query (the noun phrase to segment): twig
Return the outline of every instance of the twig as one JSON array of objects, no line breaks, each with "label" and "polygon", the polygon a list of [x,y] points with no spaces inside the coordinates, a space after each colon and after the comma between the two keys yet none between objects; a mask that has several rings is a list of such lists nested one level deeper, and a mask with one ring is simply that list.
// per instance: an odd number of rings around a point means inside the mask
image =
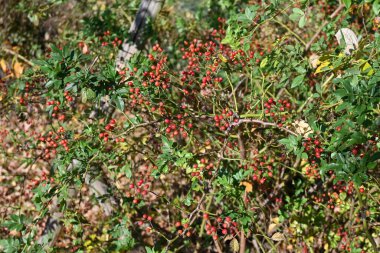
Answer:
[{"label": "twig", "polygon": [[213,240],[216,247],[217,252],[219,253],[223,253],[223,251],[222,250],[219,242],[218,239],[217,239],[213,237]]},{"label": "twig", "polygon": [[3,46],[2,48],[1,46],[1,50],[2,50],[7,53],[12,55],[15,56],[23,61],[29,65],[33,67],[34,65],[34,63],[33,63],[25,58],[25,57],[12,50],[7,48]]},{"label": "twig", "polygon": [[155,124],[161,121],[158,120],[154,120],[156,121],[147,122],[132,126],[132,127],[121,133],[115,136],[118,137],[119,137],[126,134],[131,131],[137,128],[143,127],[146,126]]},{"label": "twig", "polygon": [[[242,138],[242,134],[240,128],[238,131],[238,143],[239,147],[240,155],[241,160],[244,161],[246,158],[246,152]],[[245,233],[243,225],[241,228],[240,235],[239,252],[241,253],[245,253],[246,244],[246,240]],[[246,207],[245,201],[246,197],[246,192],[245,190],[243,198],[244,206]]]},{"label": "twig", "polygon": [[[325,20],[315,33],[307,44],[306,44],[304,52],[306,52],[310,50],[312,44],[317,38],[321,32],[324,27],[331,21],[329,20]],[[331,14],[329,18],[332,19],[336,17],[341,11],[345,6],[346,5],[340,4],[336,10]]]},{"label": "twig", "polygon": [[238,122],[231,123],[230,127],[236,126],[241,124],[244,123],[253,123],[263,125],[265,127],[269,126],[273,126],[278,128],[295,136],[298,136],[298,134],[297,134],[291,130],[287,128],[283,127],[279,127],[278,124],[269,122],[261,121],[262,120],[248,119],[239,119]]},{"label": "twig", "polygon": [[306,42],[297,34],[293,31],[287,26],[283,23],[277,19],[273,19],[273,23],[274,22],[278,24],[284,28],[290,33],[298,40],[306,47]]}]

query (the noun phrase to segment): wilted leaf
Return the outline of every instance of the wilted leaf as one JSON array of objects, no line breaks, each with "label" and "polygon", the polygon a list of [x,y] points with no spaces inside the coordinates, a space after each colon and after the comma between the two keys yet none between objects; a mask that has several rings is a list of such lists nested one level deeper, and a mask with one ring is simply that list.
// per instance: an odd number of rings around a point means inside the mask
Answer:
[{"label": "wilted leaf", "polygon": [[350,55],[351,53],[351,51],[356,50],[358,47],[358,43],[359,41],[356,35],[351,29],[347,28],[341,28],[335,35],[336,39],[337,39],[339,44],[341,44],[342,41],[344,41],[346,46],[344,51],[346,55]]},{"label": "wilted leaf", "polygon": [[237,239],[235,237],[230,243],[230,247],[231,251],[235,253],[239,251],[239,243]]},{"label": "wilted leaf", "polygon": [[281,241],[285,240],[285,237],[282,233],[278,232],[274,234],[273,234],[271,238],[272,240],[277,241]]}]

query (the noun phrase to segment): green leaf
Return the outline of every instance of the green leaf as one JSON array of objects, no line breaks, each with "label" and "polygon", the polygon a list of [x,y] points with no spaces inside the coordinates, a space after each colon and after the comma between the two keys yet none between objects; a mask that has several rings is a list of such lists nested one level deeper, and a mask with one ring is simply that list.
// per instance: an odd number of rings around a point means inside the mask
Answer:
[{"label": "green leaf", "polygon": [[82,89],[81,93],[82,103],[86,103],[87,101],[87,96],[86,89]]},{"label": "green leaf", "polygon": [[122,97],[118,96],[115,98],[115,103],[117,108],[121,111],[124,111],[125,105]]},{"label": "green leaf", "polygon": [[292,82],[291,88],[294,88],[299,86],[302,82],[304,78],[304,75],[298,75],[300,76],[295,77]]},{"label": "green leaf", "polygon": [[300,15],[296,13],[292,13],[289,17],[290,20],[295,21],[299,20],[299,19],[301,16]]},{"label": "green leaf", "polygon": [[380,13],[380,2],[379,0],[375,0],[372,5],[372,9],[376,16],[377,15]]},{"label": "green leaf", "polygon": [[305,16],[301,16],[301,17],[298,24],[300,28],[303,28],[304,27],[306,23],[306,19]]},{"label": "green leaf", "polygon": [[121,168],[121,172],[123,172],[127,178],[131,178],[132,176],[131,164],[128,163],[126,164]]},{"label": "green leaf", "polygon": [[297,8],[293,8],[293,13],[295,13],[301,15],[305,15],[303,11],[301,9]]},{"label": "green leaf", "polygon": [[249,8],[248,6],[245,10],[245,14],[248,20],[252,20],[254,17],[253,13],[252,12]]},{"label": "green leaf", "polygon": [[351,5],[351,0],[342,0],[345,5],[347,9],[349,9]]},{"label": "green leaf", "polygon": [[123,87],[119,89],[116,91],[116,94],[121,95],[127,94],[129,91],[126,87]]},{"label": "green leaf", "polygon": [[6,239],[0,240],[0,249],[3,250],[4,253],[13,253],[20,252],[21,249],[19,248],[21,247],[20,242],[19,240],[11,238]]}]

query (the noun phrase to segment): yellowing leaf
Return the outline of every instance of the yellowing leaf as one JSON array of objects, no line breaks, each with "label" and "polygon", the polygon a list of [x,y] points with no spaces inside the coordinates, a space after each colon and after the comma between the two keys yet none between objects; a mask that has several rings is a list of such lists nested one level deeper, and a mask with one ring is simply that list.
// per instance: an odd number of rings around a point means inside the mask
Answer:
[{"label": "yellowing leaf", "polygon": [[128,151],[130,149],[130,145],[126,144],[128,143],[123,142],[119,142],[118,144],[117,142],[118,149],[124,151]]},{"label": "yellowing leaf", "polygon": [[231,234],[230,234],[226,235],[226,236],[223,241],[225,242],[229,240],[231,240],[235,237]]},{"label": "yellowing leaf", "polygon": [[92,241],[90,240],[86,240],[83,245],[86,247],[90,246],[92,243]]},{"label": "yellowing leaf", "polygon": [[239,250],[239,243],[237,239],[235,237],[232,241],[231,239],[230,246],[230,248],[232,252],[237,253]]},{"label": "yellowing leaf", "polygon": [[261,62],[260,64],[260,68],[263,68],[267,65],[268,59],[266,56]]},{"label": "yellowing leaf", "polygon": [[18,78],[22,75],[24,68],[22,64],[18,62],[15,62],[13,67],[14,73],[16,77],[17,78]]},{"label": "yellowing leaf", "polygon": [[300,165],[300,167],[304,167],[308,165],[309,165],[309,163],[307,159],[302,159]]},{"label": "yellowing leaf", "polygon": [[316,70],[315,73],[316,74],[326,71],[326,70],[325,68],[330,65],[330,62],[329,61],[325,61],[321,63]]},{"label": "yellowing leaf", "polygon": [[245,190],[247,193],[252,192],[253,188],[253,185],[251,183],[244,181],[239,184],[245,186]]},{"label": "yellowing leaf", "polygon": [[279,217],[276,217],[271,219],[273,223],[278,224],[279,224]]},{"label": "yellowing leaf", "polygon": [[226,63],[228,61],[226,57],[219,53],[218,56],[221,61]]},{"label": "yellowing leaf", "polygon": [[7,67],[6,63],[4,59],[1,59],[0,62],[0,66],[3,72],[5,73],[7,71]]},{"label": "yellowing leaf", "polygon": [[361,72],[367,73],[368,76],[372,76],[374,73],[374,71],[372,67],[368,62],[369,61],[365,61],[365,63],[363,65],[361,70],[363,71]]},{"label": "yellowing leaf", "polygon": [[285,236],[281,233],[277,232],[278,233],[273,234],[271,238],[272,240],[277,241],[281,241],[285,240]]}]

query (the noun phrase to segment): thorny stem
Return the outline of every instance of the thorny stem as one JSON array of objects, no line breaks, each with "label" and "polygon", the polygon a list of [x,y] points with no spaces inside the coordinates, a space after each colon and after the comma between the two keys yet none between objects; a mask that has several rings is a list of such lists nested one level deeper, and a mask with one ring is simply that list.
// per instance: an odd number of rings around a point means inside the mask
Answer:
[{"label": "thorny stem", "polygon": [[273,23],[274,22],[278,24],[284,28],[290,33],[305,46],[306,46],[306,42],[297,34],[287,26],[283,23],[277,19],[273,19]]},{"label": "thorny stem", "polygon": [[[322,31],[322,30],[326,25],[330,23],[330,20],[325,20],[306,45],[305,48],[305,52],[309,51],[313,42],[314,42]],[[336,10],[330,15],[330,19],[332,19],[336,17],[345,6],[344,4],[340,4]]]},{"label": "thorny stem", "polygon": [[[375,253],[377,253],[379,252],[375,241],[369,230],[367,219],[366,215],[365,214],[360,218],[362,218],[363,224],[363,229],[364,229],[367,236],[367,238],[370,242]],[[365,212],[365,207],[362,199],[362,195],[360,192],[359,188],[356,186],[355,185],[356,194],[357,192],[357,197],[359,201],[359,204],[361,212]]]},{"label": "thorny stem", "polygon": [[283,127],[279,127],[278,124],[269,122],[261,121],[262,120],[248,119],[239,119],[238,122],[235,122],[231,124],[231,127],[239,125],[243,123],[253,123],[263,125],[265,127],[269,126],[273,126],[278,128],[295,136],[298,136],[298,134],[297,134],[291,130],[287,128]]},{"label": "thorny stem", "polygon": [[[238,143],[240,152],[240,156],[242,163],[246,158],[246,152],[242,138],[242,134],[240,128],[238,131]],[[240,253],[244,253],[245,251],[246,245],[246,241],[244,228],[242,225],[240,235],[240,242],[239,251]],[[247,192],[245,190],[243,198],[244,206],[246,207],[245,203],[246,195]]]}]

